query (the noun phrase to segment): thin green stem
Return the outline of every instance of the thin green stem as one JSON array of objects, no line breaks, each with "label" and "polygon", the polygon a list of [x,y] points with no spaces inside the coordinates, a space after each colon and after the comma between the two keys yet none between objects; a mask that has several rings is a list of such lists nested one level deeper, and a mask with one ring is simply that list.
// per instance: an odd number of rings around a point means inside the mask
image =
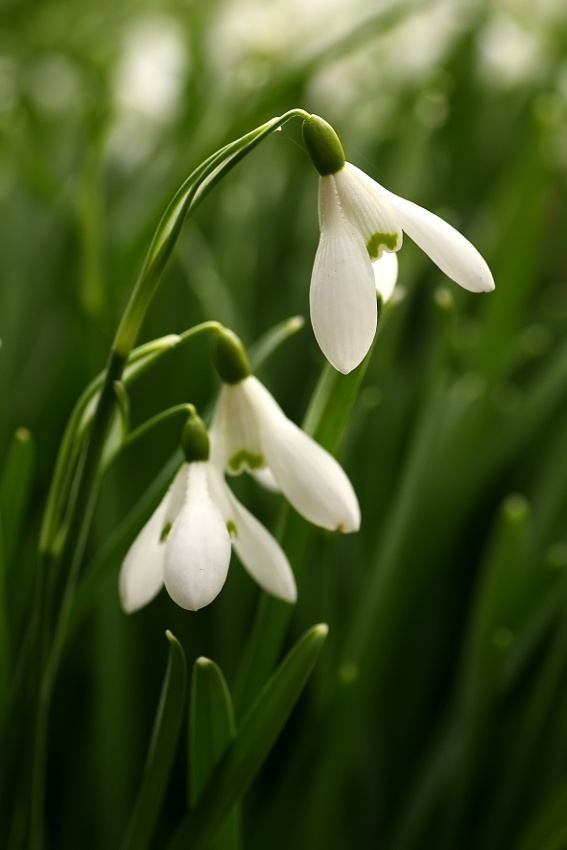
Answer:
[{"label": "thin green stem", "polygon": [[[75,464],[75,440],[90,397],[96,397],[98,378],[91,384],[82,398],[86,402],[76,408],[64,437],[61,465],[56,468],[57,487],[50,492],[40,542],[40,573],[38,580],[37,644],[35,659],[43,673],[37,698],[34,734],[29,830],[31,849],[39,850],[43,847],[44,793],[49,707],[63,648],[79,574],[97,495],[104,447],[116,405],[115,384],[120,381],[143,319],[187,215],[222,177],[265,138],[293,117],[307,117],[308,113],[301,109],[294,109],[268,122],[210,156],[188,178],[175,195],[160,221],[138,279],[120,322],[111,350],[90,432],[86,428],[82,453]],[[187,331],[185,339],[202,331],[221,328],[216,322],[206,322]],[[56,609],[55,582],[57,575],[66,576],[60,606]],[[51,638],[50,612],[53,607],[57,612]],[[61,547],[55,541],[61,533]],[[62,522],[63,509],[67,515]]]},{"label": "thin green stem", "polygon": [[237,140],[227,145],[211,156],[195,169],[179,189],[168,206],[158,226],[138,279],[123,315],[114,340],[113,350],[126,355],[132,347],[149,304],[155,292],[165,266],[187,215],[230,170],[268,136],[294,117],[307,118],[309,113],[302,109],[294,109],[269,121]]},{"label": "thin green stem", "polygon": [[[126,361],[125,357],[111,352],[90,436],[85,446],[70,506],[71,515],[59,566],[64,570],[68,567],[63,597],[46,660],[45,672],[42,678],[36,717],[30,815],[30,847],[39,850],[43,847],[44,789],[49,706],[63,645],[80,567],[96,499],[100,462],[115,404],[114,382],[120,380]],[[48,598],[50,594],[45,590],[46,571],[42,568],[42,586],[39,637],[41,660],[44,656],[44,641],[48,625]]]}]

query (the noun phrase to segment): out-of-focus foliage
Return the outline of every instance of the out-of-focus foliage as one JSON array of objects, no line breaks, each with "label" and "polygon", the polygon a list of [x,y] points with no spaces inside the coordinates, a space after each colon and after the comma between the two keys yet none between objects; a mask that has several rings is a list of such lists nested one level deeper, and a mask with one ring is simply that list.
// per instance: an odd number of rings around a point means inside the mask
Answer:
[{"label": "out-of-focus foliage", "polygon": [[[340,133],[348,158],[393,191],[443,215],[476,244],[494,270],[496,292],[476,297],[452,285],[407,238],[400,256],[400,297],[386,314],[338,454],[359,495],[363,518],[361,534],[342,538],[317,531],[290,515],[283,538],[301,577],[286,639],[289,644],[316,621],[329,623],[328,642],[297,710],[243,803],[244,846],[464,850],[539,850],[567,848],[567,214],[567,13],[561,0],[462,2],[213,0],[107,2],[6,0],[0,13],[0,397],[0,455],[3,558],[0,563],[0,693],[16,675],[32,598],[39,526],[59,441],[75,400],[104,364],[118,320],[162,212],[177,186],[207,154],[264,121],[297,105],[325,117]],[[236,696],[237,724],[248,707],[245,664],[260,592],[235,562],[220,598],[196,615],[179,610],[165,594],[130,618],[120,611],[116,587],[120,561],[165,479],[145,498],[178,446],[179,422],[170,421],[126,450],[105,475],[79,587],[88,600],[76,611],[56,688],[50,728],[46,847],[118,848],[136,799],[163,675],[165,628],[176,634],[190,663],[201,654],[215,659]],[[140,343],[215,318],[252,343],[285,317],[308,313],[308,285],[317,242],[316,175],[302,147],[299,123],[291,123],[265,141],[213,191],[187,224],[143,327]],[[172,405],[190,402],[207,412],[216,389],[207,340],[174,348],[130,389],[132,428]],[[304,416],[323,364],[308,323],[261,367],[260,376],[296,422]],[[187,764],[180,746],[154,845],[162,848],[185,811]],[[270,528],[277,527],[280,498],[239,479],[234,488]],[[17,811],[8,845],[19,848]],[[92,573],[106,577],[88,590]]]}]

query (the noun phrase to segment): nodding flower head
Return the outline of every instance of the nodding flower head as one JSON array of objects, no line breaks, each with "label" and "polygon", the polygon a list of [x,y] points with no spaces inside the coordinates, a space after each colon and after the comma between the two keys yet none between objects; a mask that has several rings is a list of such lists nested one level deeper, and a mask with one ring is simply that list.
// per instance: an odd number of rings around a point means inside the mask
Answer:
[{"label": "nodding flower head", "polygon": [[225,584],[233,547],[246,569],[264,590],[288,602],[294,602],[296,598],[295,580],[287,558],[278,543],[267,530],[233,495],[218,467],[208,459],[209,442],[205,426],[196,414],[191,414],[184,430],[182,444],[186,458],[164,498],[132,544],[121,567],[119,585],[122,607],[129,613],[146,604],[156,595],[164,584],[169,594],[178,605],[189,610],[198,610],[213,601]]},{"label": "nodding flower head", "polygon": [[487,292],[494,289],[494,281],[488,265],[473,245],[447,222],[417,205],[390,192],[345,159],[341,143],[335,131],[322,119],[314,115],[304,121],[303,134],[307,149],[319,173],[319,217],[321,233],[312,275],[310,294],[310,312],[315,336],[324,355],[337,370],[347,374],[360,363],[371,346],[377,327],[377,294],[384,303],[391,297],[397,278],[397,256],[405,233],[421,248],[446,275],[470,292]]}]

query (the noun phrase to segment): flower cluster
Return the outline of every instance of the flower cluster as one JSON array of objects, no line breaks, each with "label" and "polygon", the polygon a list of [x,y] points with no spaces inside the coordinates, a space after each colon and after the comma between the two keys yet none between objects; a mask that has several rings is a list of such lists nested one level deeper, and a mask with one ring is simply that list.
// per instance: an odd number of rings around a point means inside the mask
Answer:
[{"label": "flower cluster", "polygon": [[123,610],[131,612],[148,603],[164,585],[174,601],[185,609],[197,610],[211,603],[224,585],[233,547],[247,571],[265,591],[290,603],[296,600],[295,580],[285,553],[272,535],[236,498],[225,481],[224,471],[234,474],[245,469],[264,473],[305,519],[324,528],[352,532],[360,527],[360,513],[357,499],[349,480],[336,460],[286,417],[271,395],[251,373],[240,341],[229,330],[219,333],[215,354],[217,368],[223,381],[210,435],[196,413],[191,414],[185,427],[182,442],[185,460],[167,493],[130,548],[122,565],[119,582]]},{"label": "flower cluster", "polygon": [[[290,603],[296,600],[294,573],[279,543],[235,497],[224,478],[247,470],[267,486],[282,492],[292,506],[310,522],[325,529],[352,532],[360,527],[360,510],[352,485],[336,460],[288,418],[265,387],[252,375],[245,351],[237,337],[224,328],[218,332],[214,353],[215,366],[223,383],[213,417],[210,435],[194,410],[186,423],[182,442],[185,459],[165,497],[133,543],[123,563],[119,581],[122,606],[132,612],[150,601],[164,584],[170,595],[181,607],[195,611],[212,602],[226,581],[232,547],[249,573],[264,590]],[[320,175],[319,210],[321,234],[311,279],[310,302],[313,330],[324,355],[336,369],[346,374],[360,363],[371,346],[377,328],[377,296],[384,303],[391,297],[397,278],[397,255],[406,232],[449,277],[471,292],[489,292],[495,285],[487,264],[472,244],[441,218],[390,192],[346,160],[337,133],[322,119],[312,114],[304,119],[303,132],[306,147]]]}]

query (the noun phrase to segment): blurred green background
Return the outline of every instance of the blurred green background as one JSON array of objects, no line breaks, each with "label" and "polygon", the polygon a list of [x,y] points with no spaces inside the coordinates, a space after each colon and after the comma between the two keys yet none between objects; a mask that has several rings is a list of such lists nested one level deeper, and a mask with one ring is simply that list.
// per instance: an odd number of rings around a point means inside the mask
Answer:
[{"label": "blurred green background", "polygon": [[[477,246],[495,273],[496,293],[475,297],[449,282],[407,238],[400,256],[399,297],[387,313],[338,454],[362,502],[362,532],[344,539],[311,529],[288,641],[317,621],[330,624],[329,638],[312,680],[244,804],[245,847],[530,850],[567,848],[567,121],[567,13],[562,0],[471,2],[209,0],[86,2],[79,0],[4,0],[0,21],[0,470],[6,580],[4,638],[13,658],[25,634],[34,576],[38,529],[59,441],[76,397],[103,366],[118,320],[162,212],[182,179],[209,153],[271,117],[298,106],[324,116],[339,132],[349,159],[391,190],[445,216]],[[48,846],[55,848],[118,848],[138,786],[167,654],[165,628],[177,635],[190,661],[203,654],[215,659],[233,687],[261,593],[234,560],[224,591],[211,607],[193,615],[178,609],[166,594],[129,618],[120,611],[116,587],[119,564],[133,536],[117,533],[177,448],[179,423],[171,423],[123,453],[104,480],[83,575],[104,561],[104,581],[73,623],[52,708],[48,778]],[[308,287],[318,236],[315,172],[301,144],[300,122],[291,122],[261,145],[212,192],[186,226],[143,327],[140,343],[212,318],[226,323],[249,345],[285,317],[308,314]],[[168,354],[131,389],[132,426],[174,404],[189,401],[206,412],[217,388],[205,339]],[[294,421],[301,421],[324,363],[308,323],[264,364],[259,375]],[[154,846],[163,847],[185,804],[185,754],[182,744]],[[281,499],[239,479],[234,488],[268,526],[276,529]],[[34,444],[31,476],[11,472],[16,446],[29,445]]]}]

